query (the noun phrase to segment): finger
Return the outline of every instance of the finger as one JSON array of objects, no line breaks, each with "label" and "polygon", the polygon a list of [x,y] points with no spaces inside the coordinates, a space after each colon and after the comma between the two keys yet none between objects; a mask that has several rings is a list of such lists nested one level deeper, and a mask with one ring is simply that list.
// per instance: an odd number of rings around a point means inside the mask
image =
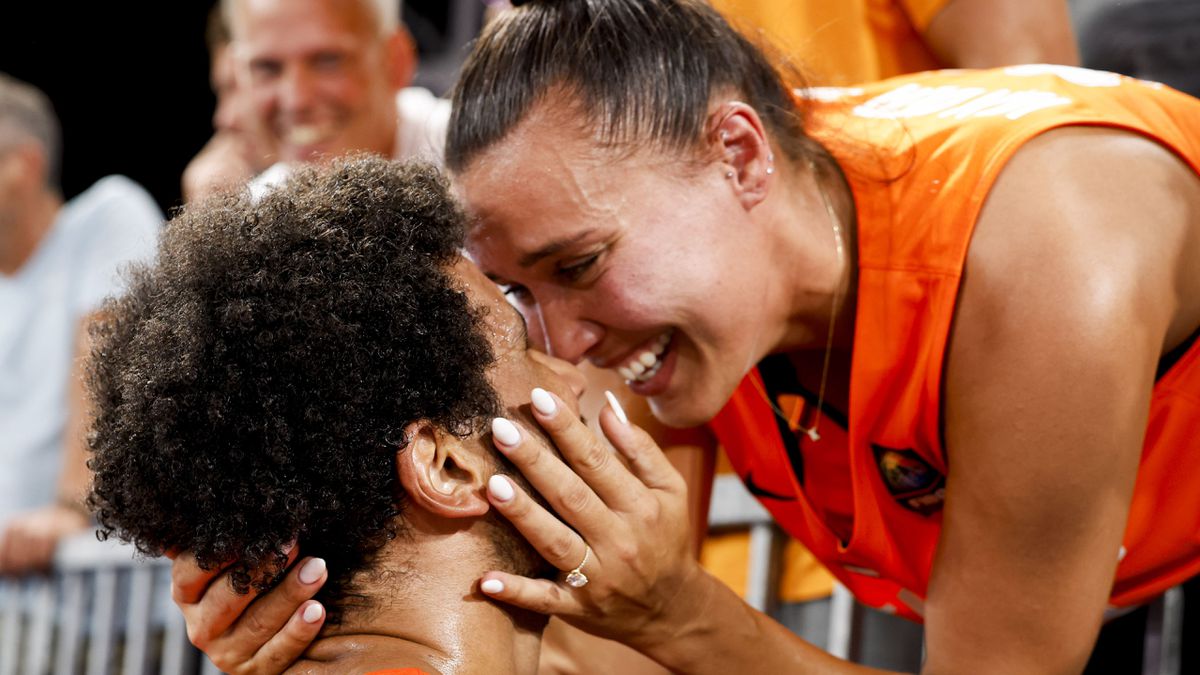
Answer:
[{"label": "finger", "polygon": [[626,511],[641,502],[639,498],[644,488],[640,481],[623,465],[604,442],[575,415],[571,413],[560,398],[540,388],[533,390],[531,395],[533,415],[551,438],[563,456],[580,477],[591,487],[604,503],[615,510]]},{"label": "finger", "polygon": [[517,607],[547,615],[574,616],[581,614],[581,604],[572,591],[556,583],[542,579],[532,579],[500,572],[487,572],[481,581],[480,588],[487,596]]},{"label": "finger", "polygon": [[520,471],[563,519],[587,539],[602,538],[619,524],[617,517],[582,479],[540,442],[536,442],[515,424],[503,418],[496,418],[493,422],[494,444]]},{"label": "finger", "polygon": [[623,455],[636,478],[647,487],[660,490],[681,491],[686,489],[686,483],[658,445],[650,435],[642,429],[628,422],[624,417],[623,411],[618,415],[619,403],[610,397],[610,405],[601,411],[599,418],[601,429],[610,443]]},{"label": "finger", "polygon": [[9,559],[9,552],[11,548],[11,530],[0,531],[0,574],[7,574],[11,571],[11,567]]},{"label": "finger", "polygon": [[273,640],[280,633],[307,601],[315,595],[328,578],[325,560],[318,558],[309,558],[294,567],[280,584],[251,603],[224,639],[243,646],[245,653],[254,653]]},{"label": "finger", "polygon": [[267,644],[262,647],[252,660],[253,672],[282,672],[303,655],[320,630],[326,618],[326,613],[322,605],[316,601],[309,601],[300,606],[291,616],[282,630],[275,634]]},{"label": "finger", "polygon": [[[234,589],[227,566],[219,570],[205,571],[201,569],[191,553],[185,553],[178,556],[172,565],[172,588],[173,598],[184,614],[190,640],[202,650],[223,636],[261,592],[252,586],[247,593],[239,593]],[[299,553],[296,547],[291,544],[285,565],[291,564]],[[248,658],[267,638],[263,638],[245,653]],[[185,596],[197,598],[189,603],[178,599]]]},{"label": "finger", "polygon": [[224,567],[207,570],[202,569],[191,552],[179,552],[173,558],[171,569],[171,581],[172,599],[177,605],[194,604],[200,601],[213,580],[222,574]]},{"label": "finger", "polygon": [[582,537],[537,503],[525,492],[521,490],[506,476],[496,475],[489,478],[488,489],[489,500],[498,511],[508,519],[545,560],[561,570],[574,569],[584,557],[587,546]]}]

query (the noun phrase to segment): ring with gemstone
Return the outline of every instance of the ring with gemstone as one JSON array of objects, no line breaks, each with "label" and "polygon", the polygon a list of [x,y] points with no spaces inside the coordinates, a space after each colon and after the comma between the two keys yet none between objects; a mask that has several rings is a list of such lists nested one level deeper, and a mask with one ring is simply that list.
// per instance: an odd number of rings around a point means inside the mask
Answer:
[{"label": "ring with gemstone", "polygon": [[567,584],[575,588],[581,588],[587,585],[589,581],[588,577],[581,571],[584,565],[588,562],[591,551],[590,546],[585,544],[585,555],[579,565],[566,574],[565,581]]}]

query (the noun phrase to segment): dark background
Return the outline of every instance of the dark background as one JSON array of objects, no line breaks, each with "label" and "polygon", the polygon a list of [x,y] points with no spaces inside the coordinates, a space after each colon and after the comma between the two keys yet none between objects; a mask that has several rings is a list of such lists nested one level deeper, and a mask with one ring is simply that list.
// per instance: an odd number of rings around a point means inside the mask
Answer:
[{"label": "dark background", "polygon": [[[0,13],[0,71],[39,87],[50,97],[62,124],[64,149],[62,183],[65,198],[73,197],[107,174],[125,174],[145,187],[167,213],[180,204],[180,176],[188,161],[209,139],[214,101],[208,82],[208,56],[204,36],[206,17],[216,0],[116,0],[108,2],[61,3],[44,0],[9,0]],[[407,0],[404,17],[417,39],[424,58],[455,47],[445,43],[450,2],[443,0]]]}]

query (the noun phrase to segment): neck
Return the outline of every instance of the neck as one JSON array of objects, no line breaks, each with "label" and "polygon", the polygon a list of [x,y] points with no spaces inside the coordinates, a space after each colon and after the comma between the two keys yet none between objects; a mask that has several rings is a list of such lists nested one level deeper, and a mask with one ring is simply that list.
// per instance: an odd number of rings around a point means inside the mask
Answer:
[{"label": "neck", "polygon": [[0,208],[0,273],[9,276],[15,275],[29,260],[49,230],[62,205],[61,200],[53,191],[45,190],[25,200]]},{"label": "neck", "polygon": [[494,528],[481,521],[457,531],[431,521],[421,522],[419,514],[409,514],[403,534],[385,546],[376,558],[379,562],[355,584],[355,590],[368,597],[367,608],[347,610],[340,625],[327,627],[294,668],[296,672],[368,672],[375,669],[415,667],[432,674],[459,675],[494,673],[535,674],[545,619],[505,608],[485,598],[478,590],[478,580],[484,571],[497,568],[489,536],[494,536]]},{"label": "neck", "polygon": [[774,221],[774,229],[782,240],[777,248],[783,288],[786,317],[779,323],[784,327],[770,351],[777,353],[810,350],[849,350],[853,340],[853,333],[857,258],[855,240],[855,209],[852,192],[835,161],[829,159],[817,165],[780,166],[779,188],[772,192],[778,196],[769,215]]}]

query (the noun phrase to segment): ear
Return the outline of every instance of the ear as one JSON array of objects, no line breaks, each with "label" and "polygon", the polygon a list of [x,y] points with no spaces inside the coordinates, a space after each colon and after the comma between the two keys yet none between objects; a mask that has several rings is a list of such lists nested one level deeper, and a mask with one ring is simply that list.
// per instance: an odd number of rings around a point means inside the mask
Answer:
[{"label": "ear", "polygon": [[410,85],[415,74],[417,63],[417,54],[415,42],[408,30],[402,25],[388,38],[385,44],[385,57],[390,83],[394,89],[399,90]]},{"label": "ear", "polygon": [[483,516],[490,508],[484,492],[487,481],[495,469],[493,463],[477,448],[468,447],[462,440],[427,421],[420,421],[409,425],[404,432],[409,444],[396,452],[398,476],[412,503],[429,512],[444,518],[463,518]]},{"label": "ear", "polygon": [[775,173],[775,158],[761,118],[752,107],[739,101],[729,101],[718,105],[709,117],[709,142],[714,151],[716,170],[722,171],[722,179],[728,183],[745,209],[750,210],[766,198]]}]

